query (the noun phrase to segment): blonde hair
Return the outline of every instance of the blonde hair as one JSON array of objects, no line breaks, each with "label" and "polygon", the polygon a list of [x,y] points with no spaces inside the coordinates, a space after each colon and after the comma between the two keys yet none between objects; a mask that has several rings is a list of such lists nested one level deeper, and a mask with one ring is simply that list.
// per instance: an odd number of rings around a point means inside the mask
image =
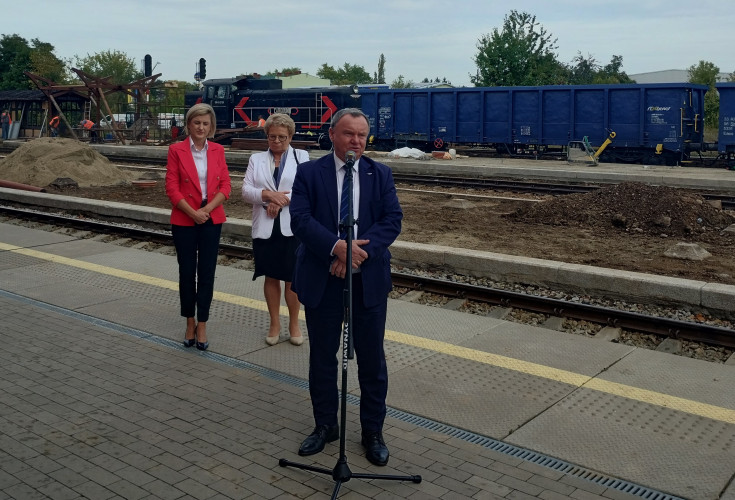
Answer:
[{"label": "blonde hair", "polygon": [[208,104],[203,103],[199,103],[192,106],[187,112],[185,118],[184,134],[189,135],[188,127],[191,120],[196,117],[206,115],[210,115],[211,126],[209,136],[207,137],[214,137],[216,130],[216,116],[212,107]]},{"label": "blonde hair", "polygon": [[265,123],[264,128],[266,135],[269,133],[269,129],[273,126],[279,126],[284,127],[287,129],[289,136],[293,136],[295,132],[295,123],[291,117],[285,114],[281,113],[274,113],[269,116]]}]

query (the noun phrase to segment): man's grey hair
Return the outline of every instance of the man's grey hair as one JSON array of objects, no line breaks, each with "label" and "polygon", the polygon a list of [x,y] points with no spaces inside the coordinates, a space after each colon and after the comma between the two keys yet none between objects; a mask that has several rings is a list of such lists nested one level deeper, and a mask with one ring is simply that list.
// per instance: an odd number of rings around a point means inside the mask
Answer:
[{"label": "man's grey hair", "polygon": [[343,118],[346,114],[354,117],[363,117],[369,125],[369,119],[365,113],[361,110],[357,108],[344,108],[337,111],[333,116],[331,121],[330,128],[334,128],[341,118]]}]

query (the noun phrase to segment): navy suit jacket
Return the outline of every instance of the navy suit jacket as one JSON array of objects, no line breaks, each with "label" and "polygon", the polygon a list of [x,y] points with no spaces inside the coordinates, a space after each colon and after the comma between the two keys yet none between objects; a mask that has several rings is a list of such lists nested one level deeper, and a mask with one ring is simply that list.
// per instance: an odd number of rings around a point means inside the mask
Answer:
[{"label": "navy suit jacket", "polygon": [[[333,152],[317,160],[300,164],[293,184],[290,208],[292,230],[301,243],[297,251],[296,268],[292,283],[292,288],[306,307],[315,307],[319,305],[326,286],[333,257],[330,253],[338,239],[339,214],[338,210],[336,169]],[[388,248],[400,233],[403,214],[398,199],[390,167],[363,156],[359,160],[360,198],[357,239],[369,239],[370,243],[361,247],[368,253],[368,259],[361,265],[362,281],[365,307],[373,307],[385,301],[392,287],[390,275],[390,253]],[[343,304],[334,304],[339,308]]]}]

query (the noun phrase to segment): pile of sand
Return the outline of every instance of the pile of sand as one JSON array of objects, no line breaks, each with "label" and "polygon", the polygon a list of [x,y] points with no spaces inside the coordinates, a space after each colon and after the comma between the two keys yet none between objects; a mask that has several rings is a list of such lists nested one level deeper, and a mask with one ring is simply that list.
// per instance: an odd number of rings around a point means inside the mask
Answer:
[{"label": "pile of sand", "polygon": [[43,188],[60,178],[69,178],[77,182],[80,187],[109,186],[129,183],[130,177],[126,172],[113,165],[108,159],[97,152],[87,144],[75,140],[62,138],[39,138],[25,143],[0,162],[0,179],[21,183]]}]

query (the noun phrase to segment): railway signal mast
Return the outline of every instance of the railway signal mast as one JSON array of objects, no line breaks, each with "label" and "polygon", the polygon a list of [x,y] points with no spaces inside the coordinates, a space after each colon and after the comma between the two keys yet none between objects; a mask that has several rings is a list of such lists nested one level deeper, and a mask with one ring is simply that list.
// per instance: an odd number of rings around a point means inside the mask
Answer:
[{"label": "railway signal mast", "polygon": [[206,60],[201,57],[196,65],[196,70],[194,76],[195,81],[198,83],[200,90],[203,86],[201,82],[206,78]]}]

